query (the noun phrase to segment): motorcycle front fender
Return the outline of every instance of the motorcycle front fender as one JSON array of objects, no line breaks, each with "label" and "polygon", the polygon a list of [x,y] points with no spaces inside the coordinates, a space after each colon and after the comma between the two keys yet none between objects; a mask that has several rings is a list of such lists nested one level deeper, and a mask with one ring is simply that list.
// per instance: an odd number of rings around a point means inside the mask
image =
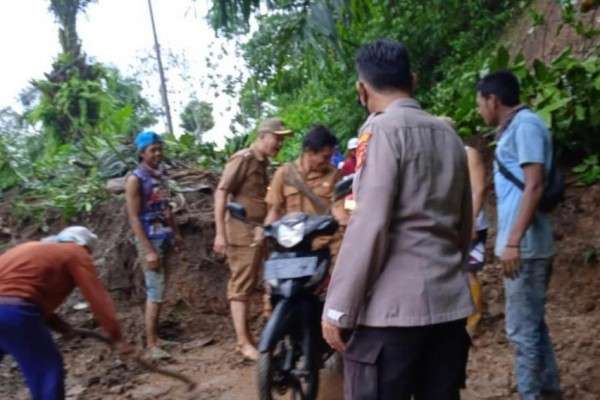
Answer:
[{"label": "motorcycle front fender", "polygon": [[289,319],[290,310],[293,304],[289,298],[284,298],[277,303],[268,322],[262,332],[258,348],[258,351],[262,353],[273,349],[273,348],[283,334],[288,323]]}]

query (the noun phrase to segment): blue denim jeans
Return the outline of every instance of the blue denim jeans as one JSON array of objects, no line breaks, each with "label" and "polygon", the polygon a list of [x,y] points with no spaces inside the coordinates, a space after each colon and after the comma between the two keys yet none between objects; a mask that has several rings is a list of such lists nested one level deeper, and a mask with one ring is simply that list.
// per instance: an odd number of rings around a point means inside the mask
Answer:
[{"label": "blue denim jeans", "polygon": [[0,362],[5,354],[11,355],[17,362],[25,378],[26,383],[30,391],[32,400],[63,400],[65,395],[64,390],[64,378],[65,374],[62,358],[42,317],[42,310],[36,305],[18,305],[0,304]]},{"label": "blue denim jeans", "polygon": [[523,400],[539,400],[541,393],[548,392],[555,393],[560,391],[559,373],[545,318],[546,293],[552,270],[552,259],[522,259],[520,273],[516,279],[504,279],[506,299],[506,329],[507,335],[515,350],[515,373],[519,392]]}]

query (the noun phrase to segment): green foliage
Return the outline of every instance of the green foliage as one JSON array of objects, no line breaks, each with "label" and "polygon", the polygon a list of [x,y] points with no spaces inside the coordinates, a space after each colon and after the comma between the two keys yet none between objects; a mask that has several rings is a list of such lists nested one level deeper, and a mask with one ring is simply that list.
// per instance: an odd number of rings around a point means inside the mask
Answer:
[{"label": "green foliage", "polygon": [[228,138],[224,147],[222,150],[217,150],[213,144],[199,142],[192,134],[186,133],[177,138],[171,134],[162,135],[166,145],[168,162],[176,164],[194,165],[217,172],[219,172],[230,157],[236,152],[246,147],[250,144],[250,135],[239,135]]},{"label": "green foliage", "polygon": [[584,7],[577,7],[574,1],[568,0],[559,0],[562,8],[562,23],[558,29],[558,33],[567,25],[572,27],[577,34],[586,39],[592,39],[600,34],[600,30],[596,28],[594,24],[587,24],[583,22],[582,17],[586,11],[582,9]]},{"label": "green foliage", "polygon": [[89,4],[95,1],[93,0],[50,0],[49,10],[54,16],[59,24],[59,40],[62,46],[63,54],[68,54],[74,57],[78,57],[80,54],[80,41],[76,29],[77,15],[84,12]]},{"label": "green foliage", "polygon": [[104,188],[105,183],[99,176],[97,167],[88,165],[81,161],[82,150],[73,145],[65,144],[57,147],[43,158],[33,163],[33,173],[21,195],[16,202],[16,213],[22,217],[36,217],[42,219],[57,211],[66,221],[79,214],[91,212],[95,205],[106,198],[108,194]]},{"label": "green foliage", "polygon": [[[416,96],[434,114],[451,116],[456,122],[459,134],[467,136],[491,130],[483,125],[475,104],[475,84],[484,74],[501,69],[512,69],[522,83],[522,100],[538,112],[553,132],[559,154],[575,160],[600,153],[600,63],[596,56],[580,61],[568,51],[546,64],[536,60],[529,66],[522,56],[512,59],[505,48],[497,46],[496,39],[499,32],[512,17],[526,9],[534,27],[545,24],[545,15],[528,8],[529,1],[418,1],[316,0],[304,2],[276,1],[262,3],[248,0],[214,0],[212,10],[229,8],[230,13],[220,13],[221,19],[212,21],[216,29],[226,33],[247,32],[247,22],[254,11],[259,27],[243,47],[243,54],[251,74],[241,90],[239,123],[251,130],[255,121],[276,113],[296,132],[294,139],[288,140],[279,156],[282,161],[292,158],[299,152],[301,135],[312,125],[322,123],[332,128],[342,140],[354,136],[366,113],[356,103],[353,56],[360,45],[385,36],[402,41],[410,51],[414,69],[419,75],[419,86]],[[596,34],[593,27],[582,25],[580,12],[569,0],[562,3],[564,24],[570,25],[581,35],[588,38]],[[582,183],[595,181],[592,163],[596,158],[589,159],[577,169]],[[269,8],[269,12],[261,15],[258,10],[261,3]]]},{"label": "green foliage", "polygon": [[[296,132],[295,138],[287,142],[279,158],[288,159],[297,155],[301,135],[314,124],[321,123],[333,129],[343,141],[355,135],[366,114],[356,103],[354,60],[355,53],[361,45],[382,37],[387,37],[403,41],[410,51],[420,82],[419,97],[426,98],[434,84],[451,76],[450,72],[455,64],[461,64],[495,37],[504,24],[524,2],[514,1],[503,2],[502,7],[496,2],[476,0],[437,0],[425,2],[415,0],[395,1],[341,0],[315,0],[303,2],[283,1],[264,2],[271,12],[257,16],[258,28],[243,48],[243,55],[251,74],[242,88],[240,99],[240,115],[235,119],[250,131],[256,121],[276,113]],[[236,34],[235,24],[244,32],[247,20],[244,16],[258,10],[258,1],[214,0],[213,10],[223,6],[240,8],[243,4],[250,13],[238,12],[234,18],[216,21],[216,29]]]},{"label": "green foliage", "polygon": [[243,33],[248,31],[249,27],[249,19],[252,11],[260,5],[260,0],[214,0],[209,15],[209,19],[213,26],[217,27],[223,32],[227,34],[236,33]]},{"label": "green foliage", "polygon": [[545,17],[543,13],[531,9],[527,11],[529,12],[528,13],[531,18],[532,22],[532,28],[545,25]]},{"label": "green foliage", "polygon": [[583,61],[575,58],[571,54],[569,49],[547,65],[535,59],[532,69],[527,69],[524,62],[517,63],[514,68],[521,80],[523,87],[523,98],[529,102],[545,121],[553,132],[556,141],[563,152],[573,152],[577,154],[589,154],[600,153],[600,58],[593,56]]},{"label": "green foliage", "polygon": [[600,158],[598,154],[595,154],[588,157],[580,164],[576,166],[573,170],[577,177],[579,182],[584,185],[591,185],[600,182]]},{"label": "green foliage", "polygon": [[31,88],[24,91],[21,97],[25,112],[20,115],[11,110],[0,110],[0,193],[15,188],[18,195],[14,198],[15,213],[22,218],[46,218],[59,215],[66,220],[90,211],[109,194],[105,191],[106,179],[123,175],[137,163],[134,149],[129,144],[135,132],[156,123],[156,112],[141,95],[142,87],[135,79],[123,77],[118,70],[98,63],[90,63],[81,51],[76,29],[77,14],[83,12],[93,0],[51,0],[49,8],[59,24],[59,36],[63,51],[54,62],[51,70],[44,79],[34,80]]},{"label": "green foliage", "polygon": [[[26,134],[28,126],[17,126],[6,118],[0,129],[0,177],[4,178],[0,190],[6,190],[19,185],[20,193],[16,200],[16,210],[19,216],[44,218],[57,213],[67,220],[81,213],[89,212],[108,195],[105,189],[106,179],[123,175],[137,163],[133,147],[127,145],[136,131],[156,122],[156,113],[141,95],[141,85],[133,79],[122,77],[118,71],[98,64],[78,66],[69,61],[69,57],[59,57],[58,63],[66,63],[60,78],[53,76],[33,83],[40,94],[25,113],[24,122],[30,126],[40,126],[40,131]],[[80,74],[85,70],[85,78]]]},{"label": "green foliage", "polygon": [[63,55],[55,64],[55,70],[62,71],[60,76],[50,76],[46,79],[33,81],[33,85],[40,93],[40,102],[27,112],[27,118],[32,124],[41,123],[48,141],[60,144],[80,141],[87,133],[98,130],[102,124],[114,116],[117,111],[126,107],[131,107],[134,113],[125,125],[121,125],[119,134],[127,133],[131,135],[142,127],[156,123],[155,112],[141,95],[141,85],[130,78],[123,78],[116,69],[107,68],[99,64],[81,66],[79,60],[73,60]]},{"label": "green foliage", "polygon": [[568,49],[547,65],[536,59],[529,68],[521,55],[511,62],[506,49],[500,47],[492,57],[486,57],[490,52],[486,49],[474,58],[452,70],[453,79],[437,85],[426,99],[435,114],[451,116],[457,123],[457,127],[461,135],[468,136],[483,130],[482,122],[476,111],[474,87],[478,79],[491,71],[502,69],[511,69],[519,78],[521,83],[522,101],[530,106],[541,116],[552,131],[560,154],[600,154],[600,58],[593,56],[583,61],[573,57]]},{"label": "green foliage", "polygon": [[204,101],[199,101],[193,98],[185,107],[183,111],[180,115],[181,121],[181,126],[185,131],[194,135],[198,141],[201,141],[202,135],[206,132],[214,127],[215,123],[213,116],[213,106],[211,103]]}]

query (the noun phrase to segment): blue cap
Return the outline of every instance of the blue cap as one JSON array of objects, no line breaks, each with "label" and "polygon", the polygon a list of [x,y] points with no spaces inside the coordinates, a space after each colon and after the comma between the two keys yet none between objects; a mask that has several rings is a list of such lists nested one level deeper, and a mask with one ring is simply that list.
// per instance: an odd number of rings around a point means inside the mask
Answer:
[{"label": "blue cap", "polygon": [[144,131],[139,133],[138,133],[136,137],[134,142],[138,151],[143,151],[147,147],[153,144],[159,143],[163,143],[162,139],[156,132],[150,131]]}]

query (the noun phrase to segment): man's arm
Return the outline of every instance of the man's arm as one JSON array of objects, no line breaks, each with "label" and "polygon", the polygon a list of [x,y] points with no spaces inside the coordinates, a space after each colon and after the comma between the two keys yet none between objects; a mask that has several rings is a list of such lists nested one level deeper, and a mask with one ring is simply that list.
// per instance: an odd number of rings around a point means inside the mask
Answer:
[{"label": "man's arm", "polygon": [[228,244],[228,240],[225,225],[226,206],[230,193],[235,193],[241,185],[246,174],[246,164],[244,156],[240,155],[231,158],[226,165],[224,169],[214,197],[215,204],[214,208],[215,226],[215,238],[213,246],[213,250],[218,254],[225,255]]},{"label": "man's arm", "polygon": [[467,146],[467,157],[472,196],[473,218],[476,219],[483,207],[485,195],[485,167],[480,153],[473,148]]},{"label": "man's arm", "polygon": [[214,211],[215,221],[215,238],[213,248],[214,251],[218,254],[224,255],[228,246],[225,228],[225,214],[227,198],[229,193],[224,189],[218,188],[215,193],[214,201],[215,201]]},{"label": "man's arm", "polygon": [[130,225],[136,238],[146,251],[147,255],[146,261],[151,265],[158,267],[158,263],[159,257],[151,243],[148,239],[140,219],[139,216],[141,209],[140,180],[136,176],[132,175],[128,177],[126,184],[126,198],[127,212]]},{"label": "man's arm", "polygon": [[524,185],[525,185],[517,219],[510,232],[507,244],[507,246],[513,246],[518,247],[525,233],[533,220],[544,190],[544,164],[527,164],[522,166],[524,174]]},{"label": "man's arm", "polygon": [[520,243],[533,220],[544,190],[545,170],[544,171],[545,152],[547,148],[545,138],[546,132],[538,125],[526,122],[519,125],[515,134],[518,161],[523,170],[524,180],[524,187],[516,221],[510,229],[507,242],[500,258],[504,269],[505,277],[513,278],[518,275],[520,264]]},{"label": "man's arm", "polygon": [[[68,265],[69,272],[73,279],[76,285],[80,290],[83,296],[88,302],[92,312],[100,324],[107,333],[113,342],[120,342],[122,338],[120,327],[116,315],[116,311],[113,303],[108,293],[98,278],[97,273],[90,256],[86,252],[76,256]],[[82,252],[87,251],[82,248]]]}]

